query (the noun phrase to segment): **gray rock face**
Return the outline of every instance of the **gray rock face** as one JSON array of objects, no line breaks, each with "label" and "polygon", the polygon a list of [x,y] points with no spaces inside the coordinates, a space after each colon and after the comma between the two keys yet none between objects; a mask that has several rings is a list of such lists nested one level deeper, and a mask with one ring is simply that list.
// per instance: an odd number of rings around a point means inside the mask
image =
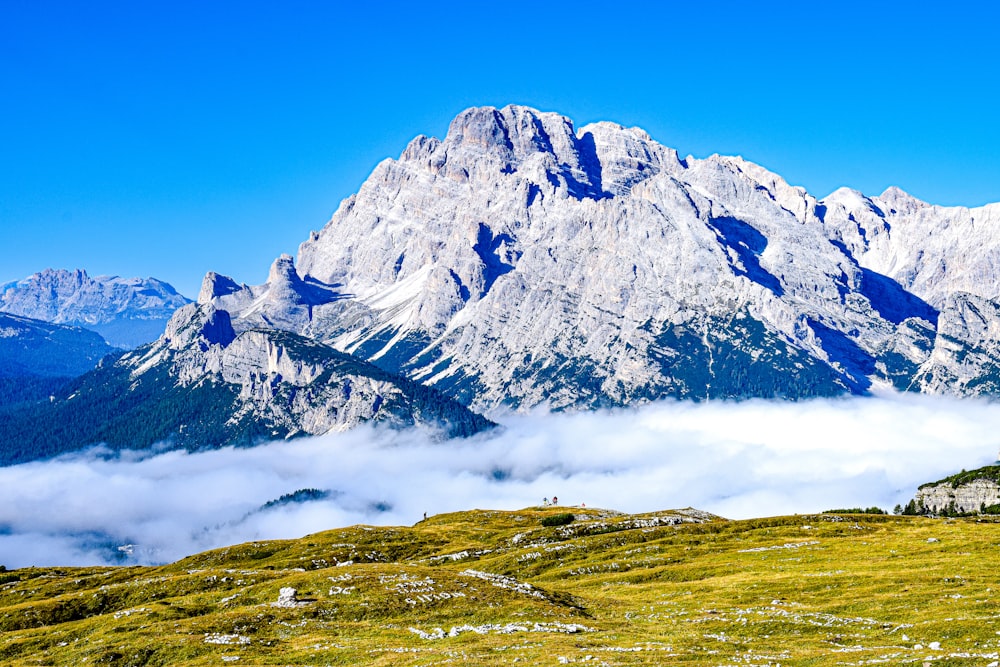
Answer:
[{"label": "gray rock face", "polygon": [[878,197],[868,198],[854,191],[843,189],[837,191],[821,202],[827,206],[825,221],[835,239],[843,242],[862,266],[892,279],[905,289],[937,308],[943,308],[954,293],[962,292],[993,301],[1000,297],[1000,203],[976,208],[935,206],[921,201],[892,186]]},{"label": "gray rock face", "polygon": [[[273,328],[234,329],[229,312],[210,303],[185,305],[174,314],[159,341],[123,357],[118,363],[130,369],[133,379],[154,369],[165,370],[182,387],[219,383],[229,386],[236,399],[228,421],[234,424],[250,421],[267,426],[273,436],[314,435],[348,429],[364,422],[378,422],[400,427],[423,424],[441,427],[452,435],[469,435],[489,427],[489,422],[442,395],[300,335]],[[288,286],[279,281],[279,290]]]},{"label": "gray rock face", "polygon": [[669,396],[689,398],[768,396],[794,397],[868,391],[883,386],[937,393],[977,394],[997,391],[991,359],[1000,325],[1000,205],[971,209],[933,207],[893,188],[873,199],[843,188],[822,200],[739,157],[682,158],[638,129],[600,122],[577,129],[561,115],[513,106],[469,109],[454,120],[444,140],[417,136],[396,160],[382,161],[357,193],[343,202],[328,224],[300,246],[297,271],[289,257],[278,258],[265,285],[250,288],[210,274],[199,301],[229,311],[235,332],[267,326],[299,333],[435,387],[489,415],[544,404],[557,408],[584,408],[634,403]]},{"label": "gray rock face", "polygon": [[165,323],[176,309],[190,301],[178,293],[168,284],[155,279],[125,278],[114,276],[99,276],[93,279],[83,270],[72,271],[47,269],[23,280],[0,287],[0,311],[55,323],[84,327],[98,332],[115,347],[132,348],[155,339],[162,333]]},{"label": "gray rock face", "polygon": [[927,360],[921,367],[915,381],[916,386],[923,392],[959,395],[1000,395],[1000,303],[980,296],[959,292],[951,295],[946,302],[940,316],[933,348]]},{"label": "gray rock face", "polygon": [[168,435],[181,440],[193,430],[212,445],[258,438],[321,433],[375,420],[401,425],[444,422],[453,434],[470,434],[490,425],[445,395],[490,416],[545,405],[557,409],[581,409],[637,403],[662,398],[800,397],[868,392],[882,388],[961,395],[1000,394],[1000,204],[975,209],[934,207],[893,188],[875,198],[842,188],[822,200],[739,157],[682,158],[638,129],[600,122],[577,129],[563,116],[514,106],[470,109],[454,119],[444,140],[417,136],[396,160],[383,160],[356,194],[343,202],[327,225],[300,246],[297,263],[288,254],[275,259],[264,285],[248,286],[212,272],[205,277],[197,302],[177,309],[159,339],[101,370],[92,401],[118,400],[124,386],[145,388],[147,401],[169,394],[168,412],[190,415]]},{"label": "gray rock face", "polygon": [[957,486],[947,483],[925,486],[919,489],[914,500],[917,505],[924,507],[932,513],[938,513],[950,508],[960,513],[977,512],[982,508],[1000,504],[1000,485],[995,481],[987,479],[978,479]]},{"label": "gray rock face", "polygon": [[52,456],[100,443],[112,449],[181,448],[197,450],[233,445],[249,446],[268,441],[346,430],[367,423],[398,427],[425,426],[446,437],[465,437],[490,428],[493,424],[445,395],[292,332],[273,329],[235,330],[228,312],[208,304],[188,304],[174,313],[161,339],[106,362],[55,391],[49,401],[37,401],[25,409],[0,413],[0,466]]}]

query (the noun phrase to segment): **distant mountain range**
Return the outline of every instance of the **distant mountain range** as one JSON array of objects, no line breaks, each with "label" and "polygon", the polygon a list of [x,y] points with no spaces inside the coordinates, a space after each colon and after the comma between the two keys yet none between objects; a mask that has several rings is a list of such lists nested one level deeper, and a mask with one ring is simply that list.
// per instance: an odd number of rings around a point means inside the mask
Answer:
[{"label": "distant mountain range", "polygon": [[[237,399],[216,418],[232,426],[251,416],[281,437],[349,426],[375,417],[386,396],[380,388],[358,398],[339,375],[316,384],[332,365],[347,364],[362,376],[408,388],[431,388],[438,407],[446,396],[489,418],[529,408],[587,409],[634,404],[664,398],[789,398],[869,393],[880,388],[964,396],[1000,393],[1000,204],[974,208],[933,206],[892,187],[875,198],[843,188],[822,199],[739,157],[683,158],[639,129],[598,122],[578,129],[564,116],[512,106],[471,108],[454,119],[444,140],[417,136],[397,159],[384,160],[323,228],[300,245],[297,262],[285,254],[273,262],[267,283],[252,287],[210,272],[195,303],[176,310],[163,337],[80,380],[79,391],[98,383],[123,396],[151,372],[182,388],[216,387]],[[484,424],[446,404],[460,432],[472,432]],[[187,423],[179,416],[161,429],[176,436]],[[350,409],[331,401],[337,391],[354,396]],[[79,446],[97,435],[68,437]],[[72,411],[57,400],[45,409]]]},{"label": "distant mountain range", "polygon": [[233,445],[249,446],[264,441],[343,430],[364,423],[383,423],[397,428],[422,424],[443,430],[445,436],[468,436],[493,426],[491,422],[436,391],[384,371],[368,363],[289,332],[263,329],[234,333],[225,312],[190,303],[174,321],[162,339],[111,360],[60,388],[53,400],[44,400],[0,413],[0,462],[7,464],[45,458],[99,442],[114,450],[177,446],[193,450]]},{"label": "distant mountain range", "polygon": [[0,285],[0,406],[10,406],[26,400],[46,399],[70,379],[90,371],[104,356],[154,340],[160,335],[173,310],[191,301],[176,292],[170,285],[159,280],[102,276],[91,279],[84,270],[72,271],[47,269],[19,281]]},{"label": "distant mountain range", "polygon": [[0,311],[53,323],[82,327],[97,332],[112,346],[129,349],[154,340],[162,334],[167,321],[176,309],[190,302],[170,285],[154,278],[123,278],[116,276],[100,276],[92,278],[83,270],[61,270],[47,269],[19,281],[0,285]]}]

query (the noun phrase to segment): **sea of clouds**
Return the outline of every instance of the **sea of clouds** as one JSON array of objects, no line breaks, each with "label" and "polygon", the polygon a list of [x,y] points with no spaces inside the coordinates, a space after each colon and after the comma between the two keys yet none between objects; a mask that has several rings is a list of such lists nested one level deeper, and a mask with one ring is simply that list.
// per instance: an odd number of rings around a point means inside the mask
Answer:
[{"label": "sea of clouds", "polygon": [[[536,413],[505,418],[501,429],[466,440],[443,440],[428,431],[370,428],[249,448],[189,453],[181,451],[110,454],[98,448],[52,460],[0,468],[0,564],[10,567],[115,563],[161,563],[211,548],[258,539],[290,538],[350,524],[410,525],[427,515],[474,508],[519,509],[557,495],[561,504],[643,512],[691,506],[731,518],[815,512],[838,507],[905,505],[919,484],[994,462],[1000,443],[1000,403],[914,395],[796,401],[660,402],[635,409],[569,414]],[[263,507],[265,503],[307,487],[331,492],[323,500]]]}]

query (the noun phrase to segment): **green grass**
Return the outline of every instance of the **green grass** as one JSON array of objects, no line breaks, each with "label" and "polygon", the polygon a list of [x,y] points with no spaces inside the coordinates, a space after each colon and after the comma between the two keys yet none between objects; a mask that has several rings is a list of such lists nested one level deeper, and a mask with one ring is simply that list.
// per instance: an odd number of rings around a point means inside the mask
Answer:
[{"label": "green grass", "polygon": [[992,465],[969,471],[964,471],[937,481],[924,484],[920,486],[921,489],[942,484],[950,484],[954,488],[979,480],[983,480],[995,482],[1000,482],[1000,466],[996,465]]},{"label": "green grass", "polygon": [[[435,516],[410,527],[379,528],[355,526],[288,541],[261,541],[199,554],[162,567],[92,568],[32,568],[5,572],[0,580],[0,665],[305,665],[560,664],[570,662],[616,665],[728,665],[987,664],[1000,658],[997,557],[1000,552],[1000,525],[991,519],[935,519],[867,514],[802,516],[730,521],[683,511],[628,516],[594,509],[573,510],[573,523],[546,527],[542,521],[568,509],[530,508],[516,512],[474,511]],[[272,606],[282,587],[294,587],[304,605],[289,609]]]},{"label": "green grass", "polygon": [[571,513],[560,513],[557,514],[546,516],[541,519],[541,525],[550,527],[555,526],[566,525],[573,522],[575,520],[575,516]]}]

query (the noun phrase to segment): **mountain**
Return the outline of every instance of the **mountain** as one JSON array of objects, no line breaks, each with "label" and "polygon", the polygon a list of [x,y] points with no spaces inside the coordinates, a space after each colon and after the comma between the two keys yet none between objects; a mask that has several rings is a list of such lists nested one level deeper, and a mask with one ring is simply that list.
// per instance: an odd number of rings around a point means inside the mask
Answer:
[{"label": "mountain", "polygon": [[545,405],[557,409],[590,409],[666,398],[804,397],[869,392],[880,387],[973,396],[1000,392],[1000,235],[1000,204],[973,209],[932,206],[893,187],[873,199],[843,188],[821,200],[759,166],[737,157],[682,158],[641,130],[602,122],[576,129],[568,118],[519,106],[472,108],[457,116],[443,140],[418,136],[398,158],[381,162],[356,194],[343,201],[327,225],[300,246],[297,269],[291,256],[278,258],[265,285],[252,287],[215,274],[207,276],[198,301],[229,313],[235,331],[270,328],[295,332],[431,386],[488,415]]},{"label": "mountain", "polygon": [[[482,510],[432,516],[412,526],[340,528],[292,540],[260,540],[203,553],[160,567],[34,567],[0,572],[0,656],[10,665],[273,665],[282,664],[399,665],[456,664],[766,665],[907,664],[987,665],[1000,659],[995,631],[996,523],[957,519],[947,523],[915,517],[821,514],[729,521],[690,509],[637,515],[582,508],[527,508],[516,511]],[[114,541],[106,547],[124,557],[144,546]]]},{"label": "mountain", "polygon": [[[601,122],[577,128],[564,116],[510,105],[469,109],[454,119],[444,140],[417,136],[398,158],[381,162],[356,194],[343,201],[329,222],[300,246],[298,257],[278,256],[263,285],[250,286],[213,272],[206,275],[196,302],[175,311],[161,338],[80,380],[78,391],[40,408],[32,423],[0,432],[0,447],[11,461],[107,439],[114,447],[145,446],[161,439],[193,448],[323,432],[373,420],[401,424],[444,421],[449,431],[466,435],[488,427],[490,422],[459,409],[459,403],[486,417],[530,408],[591,409],[664,399],[800,398],[865,393],[883,389],[964,395],[1000,394],[1000,204],[974,208],[932,206],[893,187],[875,198],[842,188],[822,199],[739,157],[683,158],[639,129]],[[53,436],[58,420],[85,426]]]},{"label": "mountain", "polygon": [[56,455],[99,443],[113,450],[181,447],[194,450],[233,445],[249,446],[258,442],[347,429],[363,423],[378,423],[396,427],[420,425],[441,429],[447,437],[467,436],[489,428],[494,424],[438,392],[290,332],[267,329],[233,332],[227,312],[191,303],[178,311],[159,340],[107,361],[63,387],[52,399],[0,413],[0,466]]},{"label": "mountain", "polygon": [[28,400],[46,399],[71,378],[82,374],[92,368],[105,356],[117,351],[108,345],[100,335],[86,329],[50,323],[0,312],[0,407],[16,404]]},{"label": "mountain", "polygon": [[0,377],[23,377],[28,375],[47,377],[71,377],[83,374],[95,366],[100,359],[116,350],[108,345],[101,336],[91,331],[77,327],[59,325],[0,312],[0,371]]},{"label": "mountain", "polygon": [[0,311],[55,323],[82,327],[98,332],[112,345],[123,348],[133,348],[156,339],[162,332],[173,311],[191,301],[176,292],[172,286],[156,279],[122,278],[115,276],[100,276],[92,278],[83,270],[59,270],[47,269],[21,280],[0,286]]}]

